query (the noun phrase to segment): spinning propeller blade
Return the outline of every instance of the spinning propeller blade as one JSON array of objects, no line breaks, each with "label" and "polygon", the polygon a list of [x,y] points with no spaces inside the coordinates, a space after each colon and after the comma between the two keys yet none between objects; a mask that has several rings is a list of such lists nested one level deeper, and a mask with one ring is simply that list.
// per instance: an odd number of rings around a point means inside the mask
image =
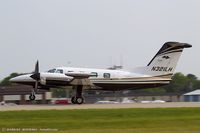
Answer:
[{"label": "spinning propeller blade", "polygon": [[30,77],[35,80],[35,84],[34,89],[35,87],[35,92],[37,92],[38,87],[38,83],[41,78],[40,79],[39,65],[39,61],[37,61],[35,67],[35,69],[33,73]]}]

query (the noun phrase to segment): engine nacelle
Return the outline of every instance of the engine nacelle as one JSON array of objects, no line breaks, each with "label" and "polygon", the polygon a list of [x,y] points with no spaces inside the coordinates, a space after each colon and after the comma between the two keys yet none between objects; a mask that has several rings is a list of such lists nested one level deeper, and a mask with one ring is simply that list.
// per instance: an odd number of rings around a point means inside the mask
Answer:
[{"label": "engine nacelle", "polygon": [[46,77],[42,77],[41,75],[40,80],[40,84],[42,85],[46,85]]}]

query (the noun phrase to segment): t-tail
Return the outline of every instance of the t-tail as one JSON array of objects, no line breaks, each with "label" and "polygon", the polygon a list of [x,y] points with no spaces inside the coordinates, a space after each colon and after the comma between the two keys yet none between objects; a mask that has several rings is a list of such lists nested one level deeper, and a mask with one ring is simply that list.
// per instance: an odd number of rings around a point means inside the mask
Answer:
[{"label": "t-tail", "polygon": [[173,74],[179,59],[182,53],[184,48],[189,48],[193,46],[191,45],[186,43],[172,42],[166,42],[161,48],[158,52],[148,64],[146,67],[139,68],[135,69],[134,73],[135,72],[140,73],[146,75],[154,76],[165,77],[171,78]]}]

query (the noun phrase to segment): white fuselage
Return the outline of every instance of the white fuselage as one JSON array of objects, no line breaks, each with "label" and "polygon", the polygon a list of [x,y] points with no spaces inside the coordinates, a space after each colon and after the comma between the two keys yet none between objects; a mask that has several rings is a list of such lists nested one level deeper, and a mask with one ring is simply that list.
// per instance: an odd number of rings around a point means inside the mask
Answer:
[{"label": "white fuselage", "polygon": [[[41,72],[41,76],[40,85],[43,86],[53,87],[62,86],[71,86],[71,81],[75,78],[67,75],[71,73],[82,74],[90,74],[90,77],[88,78],[91,82],[93,84],[97,87],[100,88],[107,90],[119,89],[117,90],[124,89],[135,89],[158,86],[168,84],[171,79],[170,78],[166,78],[154,77],[137,73],[133,73],[125,70],[118,70],[100,69],[84,68],[64,67],[57,67],[59,68],[52,69],[46,72]],[[12,79],[12,83],[13,82],[30,85],[34,85],[35,81],[35,80],[30,77],[31,73],[26,75],[19,76],[17,77]]]}]

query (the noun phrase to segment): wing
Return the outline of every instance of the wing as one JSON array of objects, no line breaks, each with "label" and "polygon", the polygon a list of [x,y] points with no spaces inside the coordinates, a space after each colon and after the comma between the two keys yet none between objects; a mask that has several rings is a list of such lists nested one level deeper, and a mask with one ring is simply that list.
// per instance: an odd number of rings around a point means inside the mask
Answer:
[{"label": "wing", "polygon": [[69,83],[74,86],[80,85],[85,86],[94,86],[90,80],[89,81],[89,77],[94,76],[92,74],[82,73],[70,73],[72,72],[64,74],[71,77],[73,77],[73,80]]}]

